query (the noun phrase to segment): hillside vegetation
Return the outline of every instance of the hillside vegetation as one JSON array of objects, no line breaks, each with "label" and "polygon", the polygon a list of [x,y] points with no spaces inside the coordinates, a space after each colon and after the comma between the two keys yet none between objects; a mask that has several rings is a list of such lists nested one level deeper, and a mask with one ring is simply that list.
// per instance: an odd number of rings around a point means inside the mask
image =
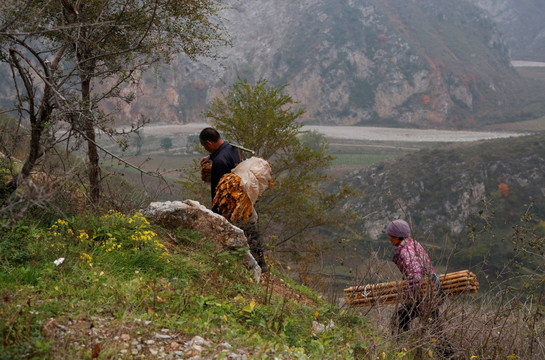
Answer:
[{"label": "hillside vegetation", "polygon": [[[454,258],[449,259],[462,267],[478,263],[487,256],[487,270],[493,272],[502,268],[513,254],[513,244],[508,240],[514,227],[522,218],[530,230],[541,236],[545,235],[545,173],[545,135],[541,133],[522,137],[482,141],[471,144],[456,144],[420,150],[393,160],[388,160],[365,169],[351,172],[343,176],[339,181],[354,188],[360,195],[351,199],[346,205],[367,216],[358,229],[367,236],[360,245],[369,244],[379,239],[388,220],[401,217],[410,219],[417,236],[424,237],[426,242],[440,246],[445,251],[455,251]],[[494,231],[493,235],[488,232],[478,242],[470,241],[472,231],[484,224]]]},{"label": "hillside vegetation", "polygon": [[3,298],[0,304],[1,359],[110,359],[190,358],[195,355],[210,359],[303,358],[349,358],[354,348],[370,346],[364,339],[372,333],[364,319],[339,310],[309,290],[272,274],[259,284],[252,281],[252,275],[241,264],[244,252],[226,251],[197,233],[184,230],[171,231],[152,225],[140,214],[124,215],[113,210],[103,215],[82,214],[66,219],[52,217],[39,222],[26,221],[18,223],[13,229],[2,228],[0,247],[0,282]]},{"label": "hillside vegetation", "polygon": [[[170,230],[149,223],[139,212],[88,211],[81,196],[82,186],[65,185],[56,191],[62,202],[55,197],[32,198],[35,202],[15,224],[8,211],[0,213],[5,221],[0,233],[0,285],[2,292],[0,303],[1,359],[111,359],[180,359],[200,357],[204,359],[400,359],[438,359],[434,348],[438,334],[430,331],[425,320],[416,322],[410,332],[399,336],[390,334],[389,320],[396,306],[356,309],[348,309],[340,303],[329,303],[312,290],[297,284],[286,275],[290,269],[277,266],[283,259],[269,258],[273,275],[256,284],[250,272],[242,264],[243,251],[227,251],[195,232],[186,229]],[[543,324],[539,321],[545,292],[538,266],[530,274],[527,267],[542,261],[543,237],[531,237],[536,227],[535,218],[527,217],[527,227],[517,227],[518,260],[508,274],[517,276],[516,287],[481,271],[477,273],[483,289],[477,296],[449,299],[441,309],[445,333],[461,358],[508,356],[514,360],[544,355]],[[488,151],[492,160],[503,163],[505,148],[513,152],[505,158],[514,173],[525,174],[519,151],[525,149],[530,163],[540,166],[539,160],[543,153],[543,137],[535,136],[476,144],[457,155],[477,164],[477,149]],[[373,167],[380,179],[382,173],[397,168],[415,177],[418,166],[408,160],[416,157],[432,170],[435,161],[450,159],[448,154],[464,149],[453,146],[443,150],[419,150],[398,162],[391,160]],[[377,254],[360,249],[358,253],[365,256],[349,285],[359,282],[371,283],[399,279],[399,274],[388,270],[381,261],[373,262]],[[129,208],[144,201],[139,191],[110,176],[104,186],[109,189],[107,204]],[[491,232],[491,223],[475,221],[477,237],[462,248],[476,254],[470,268],[476,272],[497,258],[485,258],[490,241],[482,242]],[[437,272],[446,270],[436,252],[432,251]],[[417,238],[432,236],[433,232],[417,227]],[[363,172],[355,172],[348,178],[361,180]],[[309,266],[307,259],[300,258],[300,267]],[[518,226],[514,219],[502,226]],[[22,197],[27,189],[22,187],[16,195]],[[393,183],[404,176],[387,177]],[[326,274],[316,273],[314,277],[331,278]],[[366,216],[365,210],[349,204]],[[373,186],[375,196],[383,193]],[[375,211],[384,207],[375,203]],[[361,224],[371,224],[364,219]],[[332,256],[326,251],[322,256]]]},{"label": "hillside vegetation", "polygon": [[[439,359],[435,347],[438,337],[445,333],[461,358],[494,358],[500,354],[511,359],[529,359],[544,354],[543,324],[538,321],[543,298],[541,277],[527,278],[525,290],[535,294],[534,300],[518,290],[497,283],[492,291],[473,297],[450,298],[442,307],[443,331],[432,331],[425,318],[415,323],[408,333],[399,336],[390,334],[389,320],[396,306],[356,309],[341,307],[325,301],[313,291],[296,283],[274,270],[259,283],[253,282],[251,273],[241,263],[246,249],[227,251],[195,232],[186,229],[168,230],[149,223],[139,212],[126,215],[115,211],[100,214],[84,212],[65,218],[40,210],[12,227],[0,229],[0,285],[3,291],[0,306],[0,359],[317,359]],[[375,267],[367,276],[368,281],[376,281],[376,274],[386,275],[381,267]]]}]

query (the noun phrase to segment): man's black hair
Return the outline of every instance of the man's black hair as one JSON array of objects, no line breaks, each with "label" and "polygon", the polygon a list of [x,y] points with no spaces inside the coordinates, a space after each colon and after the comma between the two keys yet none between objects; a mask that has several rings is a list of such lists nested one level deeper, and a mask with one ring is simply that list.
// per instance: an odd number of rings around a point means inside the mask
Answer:
[{"label": "man's black hair", "polygon": [[199,139],[204,142],[206,141],[210,141],[214,143],[218,141],[221,137],[219,133],[216,129],[209,127],[207,127],[201,131],[200,136],[199,134]]}]

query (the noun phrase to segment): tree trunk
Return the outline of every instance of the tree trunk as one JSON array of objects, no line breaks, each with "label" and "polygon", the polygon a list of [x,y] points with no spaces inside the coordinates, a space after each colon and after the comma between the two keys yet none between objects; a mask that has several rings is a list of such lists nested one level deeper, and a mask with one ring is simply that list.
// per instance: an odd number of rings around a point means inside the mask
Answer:
[{"label": "tree trunk", "polygon": [[96,143],[96,138],[94,128],[94,123],[91,114],[90,103],[91,105],[90,77],[84,75],[82,78],[82,83],[81,92],[84,109],[84,124],[85,128],[84,131],[87,139],[88,149],[89,171],[89,181],[90,185],[89,194],[92,203],[97,205],[100,199],[100,175],[99,158]]},{"label": "tree trunk", "polygon": [[[51,104],[52,92],[51,85],[45,84],[44,88],[44,93],[39,110],[37,115],[34,111],[34,105],[35,95],[33,90],[32,82],[17,60],[12,53],[12,58],[15,66],[18,70],[27,92],[29,107],[29,119],[31,126],[31,134],[29,146],[29,152],[21,170],[9,181],[0,197],[3,201],[18,189],[19,183],[28,177],[35,166],[39,158],[43,155],[41,138],[44,130],[44,124],[50,120],[53,109],[53,105]],[[46,70],[46,75],[49,81],[51,80],[49,75]]]}]

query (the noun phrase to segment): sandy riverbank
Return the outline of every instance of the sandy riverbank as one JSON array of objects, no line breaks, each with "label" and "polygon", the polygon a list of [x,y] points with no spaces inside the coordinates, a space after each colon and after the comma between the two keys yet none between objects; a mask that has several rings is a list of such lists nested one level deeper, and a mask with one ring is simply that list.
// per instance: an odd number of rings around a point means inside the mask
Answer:
[{"label": "sandy riverbank", "polygon": [[[503,138],[525,135],[525,133],[511,132],[475,131],[457,131],[395,128],[375,127],[337,126],[329,126],[305,125],[302,130],[313,130],[324,134],[327,138],[334,139],[381,141],[408,142],[464,142],[488,139]],[[150,125],[141,130],[142,135],[157,136],[196,135],[205,127],[210,126],[205,123],[193,123],[181,125]]]}]

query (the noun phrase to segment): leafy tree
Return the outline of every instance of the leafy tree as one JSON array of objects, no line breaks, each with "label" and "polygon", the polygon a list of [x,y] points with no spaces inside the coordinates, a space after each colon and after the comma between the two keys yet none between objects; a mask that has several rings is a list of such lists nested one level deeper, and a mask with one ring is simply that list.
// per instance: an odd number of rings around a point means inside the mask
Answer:
[{"label": "leafy tree", "polygon": [[300,136],[300,140],[303,145],[315,151],[320,151],[320,149],[327,146],[327,140],[324,135],[315,130],[311,130],[304,133]]},{"label": "leafy tree", "polygon": [[161,148],[166,151],[168,151],[173,147],[173,143],[171,138],[167,137],[165,137],[161,139],[160,144]]},{"label": "leafy tree", "polygon": [[322,137],[311,145],[300,140],[317,136],[301,130],[302,125],[295,120],[305,112],[301,108],[293,109],[296,104],[290,96],[284,92],[286,85],[275,87],[269,86],[267,80],[261,79],[253,86],[244,80],[236,82],[223,97],[214,99],[205,114],[224,137],[254,151],[256,156],[262,157],[270,161],[273,169],[274,187],[266,191],[256,206],[260,220],[260,232],[267,235],[271,246],[288,249],[297,257],[319,243],[324,229],[344,226],[354,219],[349,213],[341,208],[341,200],[352,193],[345,187],[330,189],[329,179],[324,170],[328,167],[333,159],[327,152],[328,142]]},{"label": "leafy tree", "polygon": [[46,138],[53,139],[51,126],[60,121],[69,125],[67,136],[86,141],[89,166],[90,199],[96,203],[99,199],[101,178],[100,174],[98,149],[95,139],[95,132],[97,128],[112,136],[118,134],[110,127],[112,116],[99,110],[99,104],[107,99],[130,102],[133,95],[124,95],[121,91],[124,84],[138,80],[146,69],[161,62],[168,62],[172,56],[180,51],[194,59],[198,56],[215,56],[213,50],[217,45],[226,43],[225,36],[217,16],[221,2],[217,0],[196,0],[182,1],[160,0],[144,0],[136,3],[132,0],[66,0],[45,2],[24,0],[11,0],[0,3],[0,60],[7,63],[11,68],[13,83],[18,95],[15,109],[19,114],[21,122],[28,122],[31,127],[31,134],[29,152],[21,171],[9,187],[14,192],[18,182],[27,177],[37,162],[51,146],[46,142]]}]

